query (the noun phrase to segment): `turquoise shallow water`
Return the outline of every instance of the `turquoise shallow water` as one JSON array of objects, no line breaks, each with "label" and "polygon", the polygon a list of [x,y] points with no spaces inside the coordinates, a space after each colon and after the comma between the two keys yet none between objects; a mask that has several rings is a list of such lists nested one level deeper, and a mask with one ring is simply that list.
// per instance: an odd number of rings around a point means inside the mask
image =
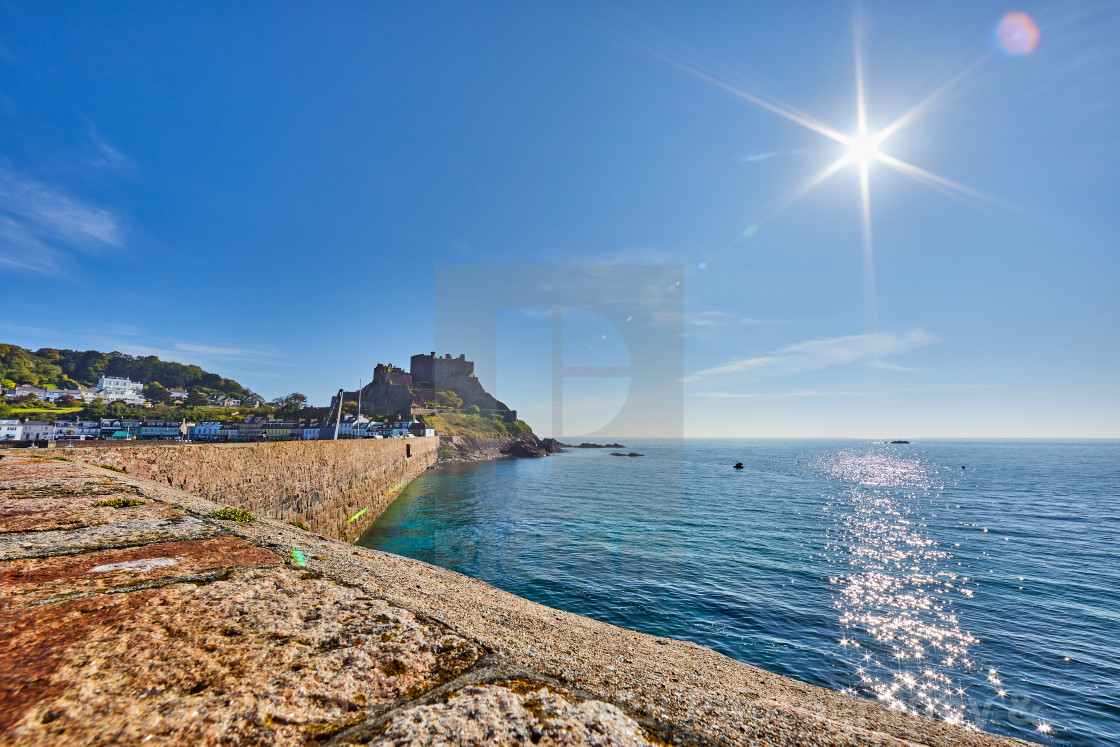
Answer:
[{"label": "turquoise shallow water", "polygon": [[978,728],[1050,744],[1120,744],[1120,442],[933,441],[894,445],[862,441],[720,440],[621,440],[645,458],[611,457],[606,450],[574,450],[540,460],[507,460],[439,468],[412,483],[359,542],[462,572],[541,603],[652,634],[691,640],[768,670]]}]

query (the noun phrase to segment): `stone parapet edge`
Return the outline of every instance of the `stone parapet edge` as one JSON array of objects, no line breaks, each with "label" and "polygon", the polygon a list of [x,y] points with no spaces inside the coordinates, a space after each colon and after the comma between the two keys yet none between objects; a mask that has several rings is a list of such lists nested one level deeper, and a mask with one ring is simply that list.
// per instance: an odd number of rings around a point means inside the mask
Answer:
[{"label": "stone parapet edge", "polygon": [[[222,522],[229,533],[288,558],[295,547],[307,557],[310,571],[384,599],[423,618],[440,624],[489,651],[488,665],[497,668],[499,680],[518,672],[618,706],[652,735],[671,744],[806,744],[959,745],[963,747],[988,747],[1033,744],[1021,740],[994,735],[888,709],[876,703],[761,670],[690,642],[655,637],[540,605],[460,574],[419,561],[332,540],[276,520],[261,518],[248,523]],[[182,507],[188,513],[202,518],[219,505],[185,491],[126,475],[113,475],[118,480]]]}]

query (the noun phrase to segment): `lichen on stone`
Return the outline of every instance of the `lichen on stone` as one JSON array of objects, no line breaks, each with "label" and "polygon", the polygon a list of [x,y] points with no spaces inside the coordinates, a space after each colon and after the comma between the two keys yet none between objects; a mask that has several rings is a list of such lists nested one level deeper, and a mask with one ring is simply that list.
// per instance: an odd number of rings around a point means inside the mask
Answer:
[{"label": "lichen on stone", "polygon": [[408,671],[407,665],[399,659],[394,659],[384,664],[381,668],[382,672],[388,676],[395,677],[404,674]]}]

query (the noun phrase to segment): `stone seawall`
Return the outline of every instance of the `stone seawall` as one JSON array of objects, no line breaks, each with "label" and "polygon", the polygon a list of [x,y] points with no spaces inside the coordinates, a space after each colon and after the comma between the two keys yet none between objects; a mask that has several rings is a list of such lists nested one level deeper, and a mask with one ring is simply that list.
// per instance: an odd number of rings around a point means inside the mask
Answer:
[{"label": "stone seawall", "polygon": [[[93,452],[76,448],[43,453],[4,449],[0,455],[0,747],[43,745],[221,745],[410,747],[520,745],[543,747],[794,747],[1023,747],[1025,743],[913,715],[763,671],[689,642],[649,636],[542,606],[446,569],[328,539],[266,517],[240,522],[213,516],[218,504],[158,482],[69,461]],[[161,447],[199,465],[212,464],[188,448]],[[241,447],[240,459],[276,448],[308,444]],[[365,444],[335,444],[342,454]],[[232,449],[204,447],[199,453],[221,454]]]},{"label": "stone seawall", "polygon": [[[128,474],[172,486],[223,505],[244,509],[256,515],[291,522],[300,521],[324,537],[353,542],[411,480],[436,463],[438,443],[437,437],[402,439],[286,442],[239,444],[189,444],[129,443],[66,449],[65,456],[76,461],[122,469]],[[364,508],[368,509],[357,521],[347,521]]]}]

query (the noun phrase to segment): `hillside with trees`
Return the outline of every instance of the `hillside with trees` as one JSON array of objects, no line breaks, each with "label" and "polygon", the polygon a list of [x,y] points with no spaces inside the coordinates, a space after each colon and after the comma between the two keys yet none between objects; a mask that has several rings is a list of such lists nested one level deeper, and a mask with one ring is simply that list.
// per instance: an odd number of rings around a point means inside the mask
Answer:
[{"label": "hillside with trees", "polygon": [[160,389],[197,390],[200,394],[244,396],[253,394],[238,382],[204,370],[200,366],[164,361],[155,356],[133,356],[117,352],[82,351],[48,348],[41,348],[33,352],[19,346],[0,343],[0,379],[12,383],[73,390],[79,386],[94,387],[102,376],[125,377],[151,386],[158,397]]}]

